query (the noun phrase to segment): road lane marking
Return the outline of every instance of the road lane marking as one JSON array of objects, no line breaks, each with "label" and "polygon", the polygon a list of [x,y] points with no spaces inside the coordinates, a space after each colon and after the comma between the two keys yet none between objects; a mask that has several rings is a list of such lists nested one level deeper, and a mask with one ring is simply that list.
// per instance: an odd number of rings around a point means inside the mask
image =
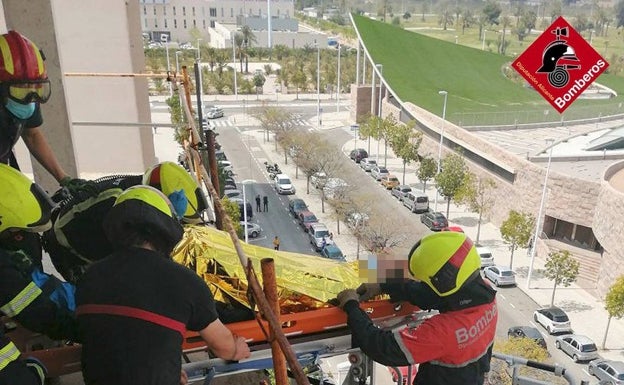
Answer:
[{"label": "road lane marking", "polygon": [[500,297],[504,300],[506,300],[506,297],[503,295],[499,293],[498,296],[499,294],[499,298]]},{"label": "road lane marking", "polygon": [[511,307],[515,309],[516,309],[516,308],[513,303],[509,303],[510,307]]}]

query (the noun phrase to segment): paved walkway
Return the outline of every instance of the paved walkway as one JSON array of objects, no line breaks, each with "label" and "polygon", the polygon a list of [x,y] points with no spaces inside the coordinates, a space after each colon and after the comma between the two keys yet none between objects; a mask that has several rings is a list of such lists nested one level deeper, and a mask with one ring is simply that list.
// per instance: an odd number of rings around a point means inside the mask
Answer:
[{"label": "paved walkway", "polygon": [[[617,360],[624,360],[624,320],[611,319],[605,350],[601,348],[608,320],[608,315],[601,299],[594,297],[592,287],[581,287],[573,283],[570,287],[558,287],[555,293],[554,304],[568,312],[574,332],[589,336],[599,348],[600,355],[606,358]],[[527,285],[527,275],[530,263],[526,249],[515,250],[513,265],[519,288],[536,302],[536,307],[550,305],[553,289],[553,285],[551,281],[543,277],[540,271],[544,265],[544,258],[535,257],[533,274],[529,289]],[[510,252],[508,246],[502,241],[499,228],[486,221],[481,226],[479,243],[492,249],[497,264],[510,265]],[[451,203],[449,219],[451,225],[460,225],[469,236],[475,239],[477,232],[478,216],[465,208]],[[295,169],[291,161],[285,166],[282,153],[276,153],[273,142],[265,143],[262,139],[262,133],[255,130],[242,133],[256,139],[257,146],[261,146],[271,162],[277,162],[285,173],[294,178]],[[341,226],[341,234],[334,233],[334,240],[345,253],[350,261],[355,259],[356,241],[346,226]],[[301,195],[321,221],[334,226],[335,221],[329,209],[323,215],[320,208],[320,195],[312,188],[310,195]],[[342,127],[348,132],[351,124],[348,111],[325,114],[323,129]],[[389,150],[387,163],[389,169],[398,175],[402,169],[402,162]],[[407,167],[406,182],[414,187],[423,189],[415,174],[415,164]],[[298,191],[305,191],[306,185],[305,178],[300,175],[294,182]],[[351,140],[343,145],[343,151],[347,157],[349,152],[354,147],[354,142]],[[433,203],[434,189],[430,184],[426,190]],[[376,146],[371,146],[371,150],[375,152]],[[504,301],[504,291],[501,291],[502,296]],[[243,119],[243,115],[235,119]],[[373,152],[372,157],[377,156]],[[441,207],[445,207],[444,201]],[[380,148],[384,148],[383,143]]]}]

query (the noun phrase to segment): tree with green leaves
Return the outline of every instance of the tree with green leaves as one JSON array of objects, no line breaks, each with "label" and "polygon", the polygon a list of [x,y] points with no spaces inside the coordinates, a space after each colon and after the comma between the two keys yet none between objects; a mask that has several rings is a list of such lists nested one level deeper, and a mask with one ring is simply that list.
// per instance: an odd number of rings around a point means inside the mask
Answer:
[{"label": "tree with green leaves", "polygon": [[482,11],[484,24],[489,25],[494,25],[499,23],[499,18],[502,12],[502,9],[498,2],[494,0],[487,0]]},{"label": "tree with green leaves", "polygon": [[[382,138],[381,131],[382,133],[383,120],[377,116],[368,114],[364,118],[363,122],[360,124],[359,133],[360,138],[364,140],[371,138],[378,141]],[[372,155],[369,150],[369,157]]]},{"label": "tree with green leaves", "polygon": [[558,251],[550,252],[545,264],[544,275],[553,281],[554,285],[551,300],[551,307],[554,303],[555,292],[558,285],[562,285],[566,287],[570,286],[575,281],[579,274],[580,263],[572,258],[570,253],[567,249]]},{"label": "tree with green leaves", "polygon": [[[494,346],[494,350],[499,353],[521,357],[538,362],[548,363],[552,362],[548,351],[539,345],[536,340],[529,338],[523,338],[514,337],[504,340],[496,340]],[[493,359],[491,363],[491,369],[488,375],[488,384],[512,385],[512,381],[508,365],[505,361],[497,359]],[[552,383],[553,376],[541,370],[527,367],[520,367],[520,374],[529,378],[545,381],[545,383]]]},{"label": "tree with green leaves", "polygon": [[307,83],[307,78],[303,70],[303,68],[299,67],[297,67],[291,75],[290,79],[295,86],[296,88],[296,100],[300,99],[299,98],[299,90],[305,90]]},{"label": "tree with green leaves", "polygon": [[500,230],[504,242],[508,244],[511,252],[509,268],[513,269],[513,261],[514,251],[519,247],[527,247],[532,236],[532,232],[535,226],[535,219],[533,215],[528,213],[511,210],[508,215],[501,225]]},{"label": "tree with green leaves", "polygon": [[260,125],[266,134],[266,141],[270,140],[269,132],[273,132],[275,136],[275,148],[277,152],[277,147],[282,138],[286,136],[295,129],[293,116],[291,112],[283,108],[271,106],[267,106],[263,107],[260,107],[254,110],[252,114],[260,123]]},{"label": "tree with green leaves", "polygon": [[[249,73],[248,68],[249,51],[252,47],[252,43],[256,43],[257,39],[255,35],[251,29],[248,25],[241,26],[241,33],[243,38],[243,42],[242,47],[245,60],[245,73]],[[242,73],[242,67],[241,70]]]},{"label": "tree with green leaves", "polygon": [[222,204],[226,213],[230,218],[234,228],[239,238],[243,238],[244,236],[243,229],[240,223],[240,218],[241,216],[239,204],[236,202],[232,201],[225,196],[221,201]]},{"label": "tree with green leaves", "polygon": [[414,130],[415,123],[412,119],[408,124],[398,124],[391,129],[389,141],[393,151],[403,162],[403,172],[402,183],[405,184],[406,165],[413,161],[419,160],[418,150],[422,141],[422,132]]},{"label": "tree with green leaves", "polygon": [[430,156],[425,156],[420,161],[419,167],[417,171],[417,176],[420,181],[423,185],[423,193],[426,189],[426,185],[428,181],[434,178],[437,172],[437,163],[435,159]]},{"label": "tree with green leaves", "polygon": [[468,170],[463,157],[459,154],[452,153],[446,156],[442,161],[442,168],[440,173],[435,176],[437,188],[441,195],[446,198],[447,202],[446,217],[449,218],[450,206],[450,202],[461,188]]},{"label": "tree with green leaves", "polygon": [[624,276],[620,276],[611,286],[605,298],[605,308],[608,312],[609,316],[604,336],[602,343],[602,349],[605,349],[605,346],[611,320],[612,317],[619,319],[624,316]]},{"label": "tree with green leaves", "polygon": [[470,210],[475,211],[479,214],[477,232],[475,242],[479,245],[480,235],[480,230],[483,216],[488,215],[495,201],[492,191],[497,186],[493,179],[489,178],[481,178],[470,172],[467,171],[464,182],[455,196],[455,201],[468,206]]},{"label": "tree with green leaves", "polygon": [[253,82],[256,90],[256,94],[257,100],[259,97],[259,91],[263,86],[265,83],[266,79],[263,74],[258,73],[253,77]]}]

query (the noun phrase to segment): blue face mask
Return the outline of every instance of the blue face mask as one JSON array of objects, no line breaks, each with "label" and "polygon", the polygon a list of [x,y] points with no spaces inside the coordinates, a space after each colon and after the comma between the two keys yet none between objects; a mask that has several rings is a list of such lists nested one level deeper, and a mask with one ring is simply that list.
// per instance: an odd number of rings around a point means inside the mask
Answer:
[{"label": "blue face mask", "polygon": [[6,106],[7,110],[13,114],[16,118],[24,120],[29,118],[35,113],[36,103],[22,104],[15,101],[9,98],[7,101]]}]

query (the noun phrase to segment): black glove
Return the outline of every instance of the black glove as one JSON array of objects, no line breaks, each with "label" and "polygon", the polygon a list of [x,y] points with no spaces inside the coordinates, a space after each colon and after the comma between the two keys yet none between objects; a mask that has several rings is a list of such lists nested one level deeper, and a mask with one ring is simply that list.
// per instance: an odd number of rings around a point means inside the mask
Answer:
[{"label": "black glove", "polygon": [[94,196],[98,194],[97,187],[95,182],[82,179],[74,178],[67,176],[60,181],[60,185],[65,189],[73,196],[87,195],[88,196]]},{"label": "black glove", "polygon": [[363,302],[368,301],[374,297],[375,297],[383,293],[382,292],[381,287],[379,283],[362,283],[356,290],[357,294],[359,294],[359,300]]},{"label": "black glove", "polygon": [[356,291],[357,290],[352,289],[348,289],[342,291],[337,295],[338,305],[342,310],[348,301],[354,300],[359,302],[359,296]]}]

